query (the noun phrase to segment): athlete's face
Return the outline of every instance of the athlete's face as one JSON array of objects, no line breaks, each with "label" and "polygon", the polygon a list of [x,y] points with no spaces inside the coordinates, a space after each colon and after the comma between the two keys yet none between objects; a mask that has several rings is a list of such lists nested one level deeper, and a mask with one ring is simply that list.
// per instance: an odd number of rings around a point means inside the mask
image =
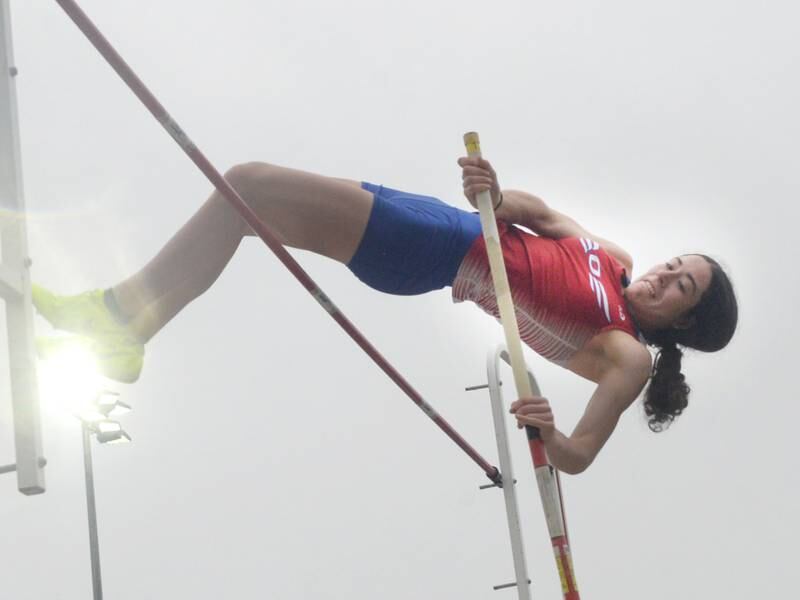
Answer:
[{"label": "athlete's face", "polygon": [[671,327],[686,328],[692,326],[692,320],[686,315],[697,303],[710,284],[712,277],[711,265],[701,256],[693,255],[686,255],[670,259],[665,263],[656,266],[630,284],[625,291],[625,296],[640,326],[645,330],[657,330]]}]

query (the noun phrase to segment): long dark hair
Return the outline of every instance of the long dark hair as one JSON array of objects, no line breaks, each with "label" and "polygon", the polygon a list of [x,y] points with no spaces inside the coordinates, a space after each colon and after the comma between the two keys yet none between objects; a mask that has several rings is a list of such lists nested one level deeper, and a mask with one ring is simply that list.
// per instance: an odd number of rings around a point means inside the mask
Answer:
[{"label": "long dark hair", "polygon": [[650,382],[645,392],[644,408],[650,430],[661,433],[687,407],[690,388],[681,372],[682,347],[708,352],[718,351],[726,346],[734,335],[738,320],[738,305],[731,281],[718,262],[704,254],[696,254],[711,264],[712,274],[710,285],[694,308],[686,316],[693,322],[688,329],[671,328],[643,333],[648,344],[659,348],[654,363]]}]

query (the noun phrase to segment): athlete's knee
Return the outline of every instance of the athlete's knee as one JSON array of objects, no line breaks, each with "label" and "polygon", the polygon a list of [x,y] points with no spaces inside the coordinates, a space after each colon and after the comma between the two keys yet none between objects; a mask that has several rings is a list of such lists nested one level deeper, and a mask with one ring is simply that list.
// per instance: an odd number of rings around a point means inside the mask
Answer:
[{"label": "athlete's knee", "polygon": [[[275,204],[276,196],[273,192],[280,179],[282,168],[263,162],[246,162],[234,166],[226,171],[225,178],[228,182],[237,192],[245,203],[257,213],[263,216],[266,212],[273,213],[274,209],[270,206]],[[253,229],[242,219],[242,235],[247,236],[254,235]],[[279,222],[272,222],[273,231],[283,242]]]},{"label": "athlete's knee", "polygon": [[253,191],[264,185],[277,169],[274,165],[262,162],[247,162],[235,165],[226,171],[225,178],[231,185],[235,189],[241,194]]}]

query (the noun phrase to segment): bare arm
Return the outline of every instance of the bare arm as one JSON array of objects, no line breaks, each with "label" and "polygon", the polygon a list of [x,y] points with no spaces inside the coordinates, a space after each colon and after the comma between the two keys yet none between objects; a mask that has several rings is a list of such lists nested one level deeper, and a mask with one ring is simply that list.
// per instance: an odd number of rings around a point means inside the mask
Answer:
[{"label": "bare arm", "polygon": [[462,178],[465,195],[472,205],[477,207],[476,195],[483,191],[489,191],[495,208],[496,217],[501,220],[526,227],[538,235],[554,239],[569,237],[581,237],[595,240],[627,269],[628,273],[632,273],[632,260],[629,254],[612,242],[591,234],[571,218],[547,206],[543,200],[529,193],[517,190],[500,190],[496,173],[489,162],[480,157],[461,157],[457,162],[462,168]]},{"label": "bare arm", "polygon": [[555,428],[551,411],[545,399],[520,399],[512,405],[512,412],[516,413],[518,422],[522,425],[532,425],[540,428],[540,432],[552,464],[561,471],[574,474],[584,471],[594,460],[614,430],[621,414],[638,397],[650,374],[650,356],[647,350],[627,334],[619,331],[612,331],[607,334],[609,365],[604,371],[583,415],[569,438]]},{"label": "bare arm", "polygon": [[559,239],[567,237],[581,237],[597,241],[606,251],[617,259],[627,270],[630,275],[632,271],[632,258],[627,252],[612,242],[592,234],[570,217],[551,208],[540,198],[530,193],[518,190],[502,190],[503,201],[497,213],[497,217],[508,222],[518,224],[526,227],[538,235],[554,239]]},{"label": "bare arm", "polygon": [[557,431],[551,440],[544,445],[555,467],[565,472],[575,474],[584,471],[594,460],[613,432],[622,413],[638,396],[642,389],[648,373],[637,373],[627,369],[616,367],[607,371],[592,396],[582,417],[569,438]]}]

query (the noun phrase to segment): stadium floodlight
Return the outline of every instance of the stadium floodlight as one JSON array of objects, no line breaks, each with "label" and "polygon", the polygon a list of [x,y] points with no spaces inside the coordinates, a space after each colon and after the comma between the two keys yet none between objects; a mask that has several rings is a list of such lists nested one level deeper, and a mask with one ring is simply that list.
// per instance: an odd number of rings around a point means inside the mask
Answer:
[{"label": "stadium floodlight", "polygon": [[107,390],[104,390],[98,394],[93,402],[87,403],[75,412],[75,416],[84,423],[95,424],[119,417],[130,412],[131,406],[119,400],[119,393]]},{"label": "stadium floodlight", "polygon": [[131,437],[123,430],[116,431],[118,432],[104,433],[97,432],[96,437],[99,443],[104,444],[119,444],[131,442]]},{"label": "stadium floodlight", "polygon": [[85,410],[81,410],[74,415],[82,422],[88,424],[97,423],[103,421],[107,418],[105,414],[91,407]]},{"label": "stadium floodlight", "polygon": [[106,420],[92,425],[96,437],[99,443],[103,444],[110,443],[126,443],[131,441],[130,437],[122,428],[119,422],[110,420]]},{"label": "stadium floodlight", "polygon": [[96,405],[100,413],[110,418],[117,418],[131,411],[131,406],[119,400],[119,393],[110,391],[103,391],[98,397],[95,402]]}]

